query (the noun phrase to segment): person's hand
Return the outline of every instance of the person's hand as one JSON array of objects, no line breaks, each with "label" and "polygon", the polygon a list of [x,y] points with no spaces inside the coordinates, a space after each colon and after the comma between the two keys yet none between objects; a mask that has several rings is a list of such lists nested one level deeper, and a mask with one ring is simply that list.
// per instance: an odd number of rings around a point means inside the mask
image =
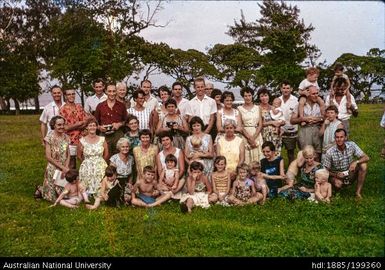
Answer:
[{"label": "person's hand", "polygon": [[112,129],[114,130],[118,130],[120,127],[121,126],[120,123],[112,123]]},{"label": "person's hand", "polygon": [[349,171],[352,172],[354,172],[357,166],[357,161],[353,161],[350,165],[349,167]]},{"label": "person's hand", "polygon": [[107,131],[106,127],[104,125],[100,125],[99,128],[100,131],[104,133],[105,132]]},{"label": "person's hand", "polygon": [[325,118],[325,122],[324,120],[325,125],[329,125],[330,124],[330,120],[326,119]]},{"label": "person's hand", "polygon": [[300,189],[299,190],[303,192],[306,192],[306,188],[302,186],[298,188]]}]

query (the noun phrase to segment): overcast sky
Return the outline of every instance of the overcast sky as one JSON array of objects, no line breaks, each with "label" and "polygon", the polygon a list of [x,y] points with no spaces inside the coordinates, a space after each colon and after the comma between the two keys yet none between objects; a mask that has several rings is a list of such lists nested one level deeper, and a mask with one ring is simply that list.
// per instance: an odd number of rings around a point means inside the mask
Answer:
[{"label": "overcast sky", "polygon": [[[333,63],[341,54],[350,52],[359,55],[364,55],[371,48],[377,47],[383,49],[385,45],[385,20],[385,4],[381,1],[286,1],[286,3],[296,5],[300,10],[300,18],[304,19],[305,25],[311,24],[316,28],[311,34],[311,43],[315,44],[321,51],[322,55],[320,60],[326,59],[328,64]],[[239,21],[242,9],[247,21],[254,21],[260,17],[260,9],[258,5],[262,1],[169,1],[163,5],[163,9],[156,17],[158,24],[170,23],[164,28],[148,28],[140,33],[143,37],[150,41],[157,42],[164,42],[175,48],[186,50],[191,48],[206,52],[208,48],[218,43],[227,44],[234,42],[226,33],[229,25],[234,25],[234,19]]]}]

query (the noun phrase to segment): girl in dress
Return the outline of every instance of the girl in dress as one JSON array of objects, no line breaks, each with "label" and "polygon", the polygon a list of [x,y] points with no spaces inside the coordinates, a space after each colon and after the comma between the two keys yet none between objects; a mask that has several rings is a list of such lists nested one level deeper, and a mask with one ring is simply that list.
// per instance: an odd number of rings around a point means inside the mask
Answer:
[{"label": "girl in dress", "polygon": [[213,192],[212,196],[214,200],[221,204],[227,205],[228,194],[229,194],[231,186],[231,181],[230,174],[226,169],[226,158],[223,156],[217,156],[214,161],[214,171],[211,176],[211,182],[213,186]]}]

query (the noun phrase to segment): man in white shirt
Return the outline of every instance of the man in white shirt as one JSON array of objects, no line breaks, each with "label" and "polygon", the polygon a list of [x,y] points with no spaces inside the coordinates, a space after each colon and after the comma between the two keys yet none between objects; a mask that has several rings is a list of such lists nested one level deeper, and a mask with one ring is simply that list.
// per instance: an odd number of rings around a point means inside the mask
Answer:
[{"label": "man in white shirt", "polygon": [[281,127],[282,131],[282,144],[286,147],[289,163],[290,164],[294,159],[294,153],[296,148],[298,137],[298,124],[293,125],[289,122],[292,116],[298,109],[298,98],[291,94],[293,89],[288,81],[283,81],[281,85],[281,91],[282,95],[279,98],[282,100],[281,107],[285,121],[285,125]]},{"label": "man in white shirt", "polygon": [[347,90],[348,84],[347,80],[342,77],[335,79],[334,86],[334,91],[335,95],[333,97],[327,96],[325,104],[326,106],[333,105],[337,106],[338,110],[338,119],[343,123],[345,131],[347,132],[347,136],[349,136],[349,131],[350,127],[349,120],[352,114],[350,111],[357,113],[358,107],[353,96],[351,94],[351,104],[350,108],[347,108],[347,100],[345,92]]},{"label": "man in white shirt", "polygon": [[183,89],[183,87],[181,83],[179,82],[174,82],[172,86],[172,95],[174,99],[177,103],[177,108],[182,118],[183,118],[187,121],[188,119],[186,118],[188,118],[186,114],[187,112],[189,100],[185,98],[182,97]]},{"label": "man in white shirt", "polygon": [[196,92],[196,96],[191,100],[189,101],[188,105],[188,109],[186,114],[188,115],[190,121],[193,116],[198,116],[202,119],[205,126],[204,132],[208,134],[211,130],[213,126],[215,117],[217,110],[217,106],[215,100],[205,95],[205,83],[204,79],[199,77],[199,78],[194,79],[194,88]]},{"label": "man in white shirt", "polygon": [[[150,109],[148,110],[152,111],[157,107],[159,103],[156,97],[155,97],[151,94],[152,84],[150,80],[145,79],[145,80],[142,81],[140,85],[140,89],[145,93],[144,99],[145,97],[145,101],[143,105],[144,107]],[[136,103],[132,98],[131,101],[131,108],[135,107]]]},{"label": "man in white shirt", "polygon": [[98,104],[106,100],[107,100],[107,96],[104,92],[105,88],[105,84],[103,80],[99,78],[93,82],[93,88],[95,92],[95,94],[91,96],[86,99],[84,107],[84,111],[88,113],[94,114],[95,111]]},{"label": "man in white shirt", "polygon": [[40,123],[41,139],[42,145],[46,145],[44,143],[44,139],[45,137],[51,130],[49,123],[49,122],[52,118],[53,117],[60,114],[60,108],[65,104],[62,100],[62,90],[60,86],[56,85],[54,85],[50,90],[53,100],[52,102],[45,106],[43,111],[39,119],[41,124]]}]

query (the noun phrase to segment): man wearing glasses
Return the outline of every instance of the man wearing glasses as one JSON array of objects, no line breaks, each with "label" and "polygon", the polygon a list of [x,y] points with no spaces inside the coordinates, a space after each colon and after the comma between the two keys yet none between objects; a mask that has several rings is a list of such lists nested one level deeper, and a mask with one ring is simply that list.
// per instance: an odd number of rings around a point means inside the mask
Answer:
[{"label": "man wearing glasses", "polygon": [[77,146],[79,145],[81,136],[82,136],[82,132],[85,127],[87,119],[88,119],[87,115],[80,104],[75,104],[76,92],[73,88],[65,90],[66,104],[61,107],[60,111],[60,115],[66,120],[65,129],[66,134],[70,137],[70,163],[69,167],[72,169],[76,169],[76,154]]}]

